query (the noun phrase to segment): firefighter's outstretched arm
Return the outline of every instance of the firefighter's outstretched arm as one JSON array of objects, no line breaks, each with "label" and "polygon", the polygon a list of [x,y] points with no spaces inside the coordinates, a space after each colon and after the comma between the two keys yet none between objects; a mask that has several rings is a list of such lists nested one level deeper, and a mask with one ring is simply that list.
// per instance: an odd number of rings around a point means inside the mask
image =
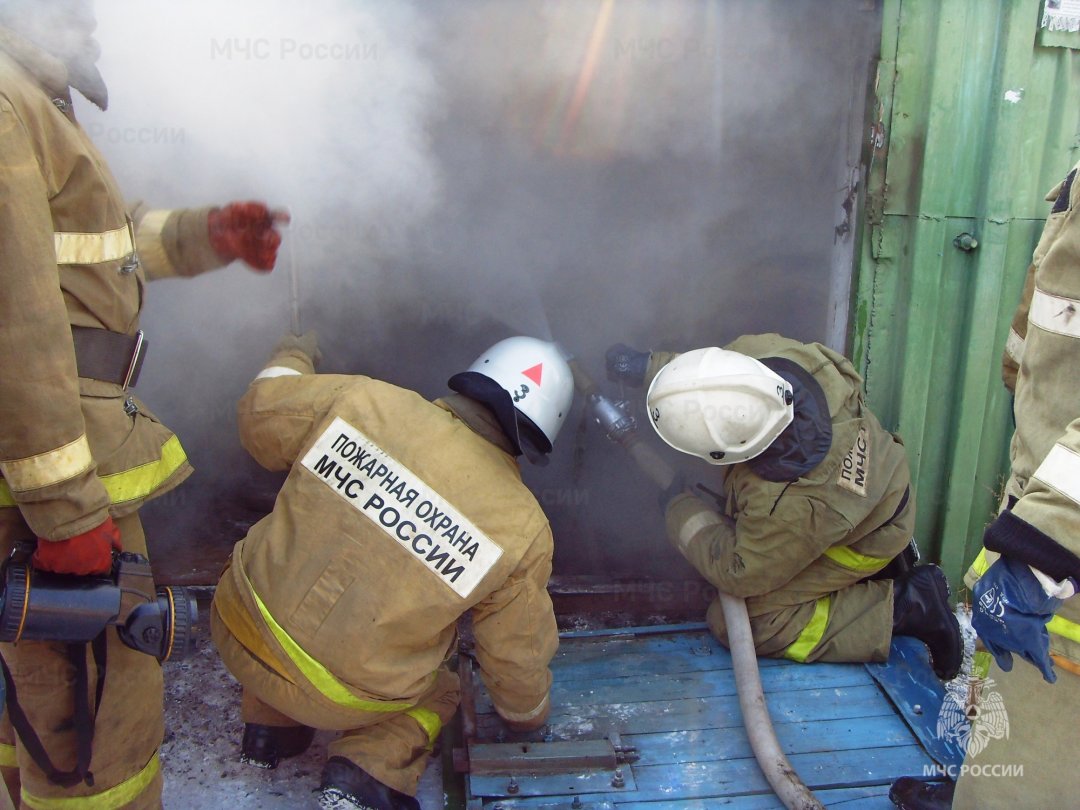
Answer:
[{"label": "firefighter's outstretched arm", "polygon": [[329,411],[336,397],[355,380],[355,376],[333,375],[315,375],[315,366],[322,360],[315,333],[308,332],[301,336],[286,334],[278,343],[270,359],[252,382],[238,404],[238,424],[241,443],[259,464],[270,470],[286,470],[292,465],[313,428]]},{"label": "firefighter's outstretched arm", "polygon": [[[703,577],[723,592],[745,598],[769,593],[783,586],[842,537],[843,522],[832,520],[818,520],[819,531],[808,533],[770,515],[741,515],[737,521],[718,513],[698,496],[684,493],[671,500],[665,512],[668,538]],[[808,510],[826,508],[820,504],[811,504],[799,501],[798,505]]]},{"label": "firefighter's outstretched arm", "polygon": [[288,223],[288,215],[281,210],[271,210],[264,202],[248,201],[216,206],[174,210],[150,209],[140,203],[134,205],[131,216],[135,224],[135,239],[141,264],[148,280],[178,277],[190,277],[223,267],[239,259],[257,272],[270,272],[275,266],[281,239],[279,227]]}]

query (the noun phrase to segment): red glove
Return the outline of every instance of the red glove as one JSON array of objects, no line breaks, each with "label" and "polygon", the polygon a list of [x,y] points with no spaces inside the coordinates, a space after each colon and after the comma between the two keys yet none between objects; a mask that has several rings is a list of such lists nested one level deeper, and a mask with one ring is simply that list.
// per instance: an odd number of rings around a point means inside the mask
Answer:
[{"label": "red glove", "polygon": [[54,541],[38,538],[37,547],[31,561],[35,568],[56,573],[79,575],[106,574],[112,569],[112,551],[122,551],[120,533],[110,516],[103,523],[88,531],[64,540]]},{"label": "red glove", "polygon": [[249,201],[228,204],[222,208],[213,209],[208,216],[209,237],[211,246],[228,263],[239,258],[258,271],[271,271],[276,262],[278,248],[282,237],[274,227],[275,223],[287,224],[289,220],[288,214],[282,211],[270,211],[266,205],[260,202]]}]

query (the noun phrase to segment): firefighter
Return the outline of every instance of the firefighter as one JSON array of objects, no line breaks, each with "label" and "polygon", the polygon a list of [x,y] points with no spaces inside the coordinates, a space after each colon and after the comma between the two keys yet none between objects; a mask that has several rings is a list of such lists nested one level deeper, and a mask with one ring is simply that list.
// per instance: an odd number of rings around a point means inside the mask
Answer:
[{"label": "firefighter", "polygon": [[[179,485],[192,471],[178,440],[131,392],[146,350],[138,320],[147,279],[192,275],[241,259],[259,271],[273,268],[279,239],[267,208],[258,202],[195,210],[138,210],[131,216],[105,163],[73,116],[72,88],[104,110],[108,94],[95,64],[99,48],[90,35],[96,23],[89,2],[73,0],[0,0],[0,353],[0,552],[25,543],[39,570],[76,575],[109,573],[115,549],[147,553],[137,509],[142,503]],[[0,646],[10,677],[7,704],[20,707],[27,720],[17,743],[9,725],[0,734],[0,764],[14,797],[25,807],[160,807],[161,779],[158,748],[163,736],[161,666],[151,657],[126,648],[110,628],[98,649],[28,641]],[[82,671],[89,682],[76,687]]]},{"label": "firefighter", "polygon": [[1080,786],[1080,778],[1060,756],[1048,755],[1047,742],[1071,739],[1073,714],[1080,705],[1080,602],[1074,598],[1080,578],[1080,348],[1080,182],[1076,182],[1080,163],[1045,198],[1053,204],[1031,262],[1003,356],[1003,380],[1014,396],[1015,428],[1010,447],[1011,470],[998,514],[984,531],[983,548],[964,578],[973,591],[973,626],[994,659],[980,693],[985,703],[979,710],[971,736],[987,741],[978,753],[969,749],[957,783],[925,784],[908,777],[895,783],[890,795],[898,806],[913,808],[967,808],[1068,805]]},{"label": "firefighter", "polygon": [[[935,671],[941,679],[955,678],[962,658],[959,625],[949,606],[947,581],[938,567],[901,565],[911,544],[915,505],[904,450],[898,438],[884,429],[862,401],[861,380],[848,360],[826,347],[769,334],[741,337],[725,348],[705,348],[683,354],[639,352],[620,344],[608,350],[608,376],[635,385],[648,384],[648,417],[662,439],[677,450],[724,467],[721,507],[685,490],[678,478],[665,499],[668,538],[699,572],[722,592],[745,598],[758,654],[800,661],[885,661],[893,634],[915,636],[928,646]],[[721,641],[727,639],[720,602],[715,599],[707,613],[710,628]]]},{"label": "firefighter", "polygon": [[266,768],[307,748],[314,728],[338,730],[321,778],[320,806],[327,808],[419,808],[414,796],[433,743],[458,704],[458,679],[445,665],[455,650],[457,619],[471,613],[477,662],[497,712],[513,731],[540,728],[549,714],[550,662],[558,643],[553,607],[546,589],[553,551],[551,530],[542,509],[522,482],[515,456],[543,463],[571,406],[574,382],[568,365],[554,344],[518,336],[495,344],[447,384],[456,392],[430,403],[414,392],[365,376],[314,375],[315,339],[310,333],[300,339],[287,335],[238,405],[241,443],[264,468],[289,471],[272,511],[235,546],[230,565],[219,582],[211,613],[212,634],[225,664],[243,686],[241,759]]}]

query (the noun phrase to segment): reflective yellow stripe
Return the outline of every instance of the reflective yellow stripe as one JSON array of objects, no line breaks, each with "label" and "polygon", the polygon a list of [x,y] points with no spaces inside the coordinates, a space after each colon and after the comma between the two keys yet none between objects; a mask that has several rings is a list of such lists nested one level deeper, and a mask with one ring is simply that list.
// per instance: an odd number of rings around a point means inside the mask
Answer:
[{"label": "reflective yellow stripe", "polygon": [[231,578],[223,577],[216,590],[211,607],[239,643],[252,655],[286,681],[295,684],[294,679],[270,648],[257,627],[255,620],[238,598]]},{"label": "reflective yellow stripe", "polygon": [[707,508],[703,508],[688,517],[679,528],[677,537],[678,547],[684,554],[687,550],[690,543],[699,532],[720,524],[722,520],[719,515]]},{"label": "reflective yellow stripe", "polygon": [[176,271],[169,259],[163,241],[163,232],[167,221],[173,210],[151,210],[141,217],[136,229],[136,241],[141,262],[148,275],[152,275],[156,277],[176,275]]},{"label": "reflective yellow stripe", "polygon": [[864,555],[848,547],[831,547],[825,551],[825,556],[844,568],[858,572],[871,573],[879,570],[889,563],[891,558],[885,559]]},{"label": "reflective yellow stripe", "polygon": [[17,767],[16,750],[14,745],[8,744],[0,744],[0,767]]},{"label": "reflective yellow stripe", "polygon": [[537,706],[527,712],[512,712],[497,705],[495,707],[499,715],[512,722],[529,722],[542,714],[549,709],[550,696],[546,694]]},{"label": "reflective yellow stripe", "polygon": [[1033,294],[1029,311],[1029,322],[1043,330],[1073,338],[1080,338],[1080,319],[1072,317],[1080,306],[1080,300],[1050,294],[1036,287]]},{"label": "reflective yellow stripe", "polygon": [[1061,444],[1055,444],[1036,470],[1033,477],[1064,495],[1076,504],[1080,505],[1080,454]]},{"label": "reflective yellow stripe", "polygon": [[428,749],[430,750],[434,745],[442,728],[442,724],[438,714],[430,710],[419,707],[407,710],[406,714],[411,717],[424,729],[428,736]]},{"label": "reflective yellow stripe", "polygon": [[22,803],[34,810],[116,810],[134,801],[150,784],[160,771],[159,755],[157,751],[141,771],[123,782],[103,792],[87,796],[54,798],[55,797],[37,797],[28,793],[25,787],[21,791]]},{"label": "reflective yellow stripe", "polygon": [[253,587],[241,565],[239,569],[247,587],[250,591],[264,621],[289,658],[316,689],[331,701],[345,707],[361,711],[387,713],[405,711],[413,708],[413,704],[405,702],[384,702],[365,700],[354,695],[328,670],[319,662],[313,658],[279,626]]},{"label": "reflective yellow stripe", "polygon": [[53,234],[57,265],[94,264],[122,259],[134,252],[135,247],[129,225],[125,225],[119,228],[101,233],[85,233],[57,232]]},{"label": "reflective yellow stripe", "polygon": [[817,600],[812,618],[804,628],[797,639],[783,652],[783,657],[801,663],[805,662],[812,650],[820,643],[828,623],[831,606],[831,596],[826,596]]},{"label": "reflective yellow stripe", "polygon": [[0,470],[11,488],[19,492],[23,492],[40,488],[72,479],[90,468],[93,461],[87,438],[84,434],[75,440],[58,448],[25,458],[0,462]]},{"label": "reflective yellow stripe", "polygon": [[[173,436],[161,447],[161,457],[154,461],[123,471],[99,477],[109,495],[111,503],[119,504],[145,497],[151,494],[173,475],[188,460],[177,436]],[[0,480],[0,507],[11,507],[17,505],[7,480]]]},{"label": "reflective yellow stripe", "polygon": [[1062,617],[1055,615],[1046,625],[1048,631],[1056,635],[1067,639],[1075,643],[1080,644],[1080,625]]},{"label": "reflective yellow stripe", "polygon": [[258,380],[274,378],[282,376],[302,376],[300,371],[284,366],[275,365],[265,368],[254,378],[253,382]]},{"label": "reflective yellow stripe", "polygon": [[1019,363],[1022,361],[1025,345],[1025,340],[1013,329],[1011,329],[1006,344],[1006,352],[1015,362]]},{"label": "reflective yellow stripe", "polygon": [[102,476],[100,479],[108,492],[112,503],[120,503],[144,497],[150,494],[171,477],[188,459],[177,437],[173,436],[161,447],[161,457],[157,460],[120,472]]},{"label": "reflective yellow stripe", "polygon": [[972,570],[980,577],[985,574],[989,567],[989,563],[986,556],[986,549],[982,548],[971,566]]}]

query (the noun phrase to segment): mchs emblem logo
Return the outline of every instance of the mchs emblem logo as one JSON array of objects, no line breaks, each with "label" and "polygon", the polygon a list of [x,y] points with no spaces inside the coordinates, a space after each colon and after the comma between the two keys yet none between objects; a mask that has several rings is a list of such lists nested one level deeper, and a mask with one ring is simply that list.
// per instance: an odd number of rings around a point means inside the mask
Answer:
[{"label": "mchs emblem logo", "polygon": [[[990,689],[995,685],[993,680],[970,682],[965,678],[959,678],[948,684],[938,718],[937,731],[939,738],[954,741],[970,757],[976,757],[992,740],[1009,738],[1008,717],[1001,694]],[[981,693],[972,700],[969,696],[969,684],[974,685],[975,690]]]}]

